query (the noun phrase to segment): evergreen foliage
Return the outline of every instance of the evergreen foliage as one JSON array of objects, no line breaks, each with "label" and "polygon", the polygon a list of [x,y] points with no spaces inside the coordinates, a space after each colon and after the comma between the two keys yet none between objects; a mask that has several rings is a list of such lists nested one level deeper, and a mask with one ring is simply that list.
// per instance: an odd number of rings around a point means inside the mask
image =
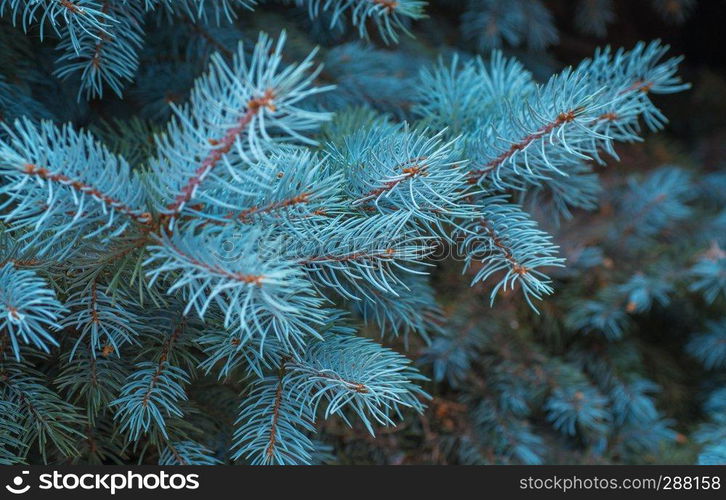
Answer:
[{"label": "evergreen foliage", "polygon": [[[559,39],[545,2],[469,1],[461,15],[460,34],[478,54],[443,49],[432,56],[410,36],[426,16],[427,2],[415,0],[302,0],[275,2],[248,0],[0,0],[0,464],[32,463],[307,464],[333,460],[328,445],[338,424],[374,435],[382,428],[423,421],[426,409],[464,414],[465,426],[442,438],[447,462],[540,464],[555,460],[553,450],[571,445],[591,457],[617,456],[632,462],[678,438],[674,425],[657,406],[660,385],[642,373],[634,322],[678,300],[701,301],[710,319],[695,329],[684,351],[721,381],[726,363],[724,319],[716,314],[726,297],[723,206],[724,177],[702,178],[672,165],[632,177],[627,184],[603,190],[596,169],[618,159],[617,146],[636,142],[668,123],[654,96],[687,90],[667,46],[658,41],[596,51],[592,56],[543,78],[500,48],[521,45],[541,51]],[[724,462],[724,390],[712,387],[696,437],[703,447],[699,463]],[[539,345],[497,314],[522,303],[533,325],[557,325],[552,345]],[[613,19],[611,2],[582,2],[576,13],[581,30],[602,36]],[[439,304],[441,268],[454,265],[472,289],[457,306]],[[584,239],[569,234],[575,214],[608,204],[613,214]],[[671,19],[683,18],[692,2],[678,2],[681,14],[654,2]],[[687,242],[673,236],[696,217]],[[491,305],[491,319],[470,312],[481,304]],[[451,389],[459,392],[455,403],[440,396]],[[652,258],[656,247],[668,258]]]}]

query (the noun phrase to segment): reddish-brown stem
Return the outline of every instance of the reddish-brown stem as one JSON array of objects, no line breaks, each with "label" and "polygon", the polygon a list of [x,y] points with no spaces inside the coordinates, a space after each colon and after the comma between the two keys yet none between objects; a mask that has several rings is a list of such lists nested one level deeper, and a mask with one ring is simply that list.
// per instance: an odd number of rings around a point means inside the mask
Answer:
[{"label": "reddish-brown stem", "polygon": [[170,442],[165,443],[179,464],[180,465],[189,465],[187,461],[180,455],[176,449]]},{"label": "reddish-brown stem", "polygon": [[253,284],[259,286],[261,286],[264,280],[264,275],[249,275],[241,273],[233,273],[216,266],[211,265],[200,261],[181,251],[180,249],[169,242],[169,246],[176,252],[194,265],[202,268],[214,274],[218,274],[228,278],[248,284]]},{"label": "reddish-brown stem", "polygon": [[80,14],[82,15],[86,13],[81,8],[71,1],[69,0],[60,0],[60,4],[64,7],[70,11],[75,14]]},{"label": "reddish-brown stem", "polygon": [[625,94],[629,92],[636,91],[640,91],[645,93],[649,93],[655,83],[651,81],[647,81],[639,80],[634,82],[631,86],[621,91],[619,95]]},{"label": "reddish-brown stem", "polygon": [[272,212],[297,205],[307,203],[309,200],[311,193],[305,191],[304,193],[282,201],[274,202],[262,207],[253,207],[246,209],[235,215],[230,214],[227,218],[231,219],[233,218],[243,223],[250,223],[252,218],[256,215]]},{"label": "reddish-brown stem", "polygon": [[498,156],[487,163],[483,168],[470,171],[468,175],[468,181],[473,184],[477,183],[479,180],[493,170],[499,168],[502,164],[513,156],[518,152],[523,150],[536,141],[550,133],[559,126],[573,121],[581,110],[575,109],[566,112],[560,113],[555,120],[545,125],[536,131],[528,135],[518,142],[511,145],[509,149],[503,152]]},{"label": "reddish-brown stem", "polygon": [[358,200],[363,201],[373,198],[375,198],[384,193],[391,190],[399,184],[408,179],[410,179],[419,175],[426,175],[426,165],[420,165],[420,163],[426,160],[426,155],[421,157],[411,158],[397,167],[401,169],[404,175],[401,176],[393,180],[385,182],[382,186],[373,190]]},{"label": "reddish-brown stem", "polygon": [[270,435],[268,445],[266,449],[266,455],[268,459],[275,455],[274,453],[277,442],[276,438],[277,436],[277,431],[279,420],[283,394],[283,382],[286,371],[286,361],[283,361],[279,370],[279,381],[276,390],[274,403],[272,413],[272,420],[270,430]]},{"label": "reddish-brown stem", "polygon": [[311,264],[319,262],[326,262],[331,261],[340,262],[344,262],[361,259],[391,258],[395,255],[395,251],[392,247],[382,252],[376,253],[358,252],[341,256],[327,255],[315,257],[299,261],[300,264]]},{"label": "reddish-brown stem", "polygon": [[212,46],[227,57],[232,57],[232,52],[226,47],[210,33],[199,24],[192,21],[188,16],[184,16],[183,18],[185,22],[189,25],[192,30],[197,33],[203,38]]},{"label": "reddish-brown stem", "polygon": [[97,307],[98,294],[97,289],[97,283],[95,278],[92,283],[91,292],[91,313],[92,323],[99,324],[99,319]]},{"label": "reddish-brown stem", "polygon": [[120,212],[128,216],[139,223],[145,224],[151,221],[151,215],[147,212],[141,212],[130,207],[119,200],[113,198],[93,186],[78,180],[73,179],[63,174],[56,174],[43,167],[40,167],[34,164],[25,164],[23,171],[26,174],[35,176],[50,181],[57,182],[70,187],[80,192],[91,196],[99,200],[111,208]]},{"label": "reddish-brown stem", "polygon": [[527,274],[528,270],[525,266],[521,265],[514,256],[510,248],[503,242],[501,237],[496,233],[487,220],[483,219],[480,222],[484,230],[491,240],[494,246],[501,250],[506,260],[510,262],[512,268],[517,274],[522,275]]},{"label": "reddish-brown stem", "polygon": [[620,244],[629,236],[634,232],[641,220],[645,217],[658,205],[666,200],[668,196],[664,193],[661,193],[653,199],[648,202],[640,211],[632,216],[629,223],[620,232],[618,240]]},{"label": "reddish-brown stem", "polygon": [[273,91],[268,89],[261,98],[251,99],[247,104],[247,109],[237,122],[235,126],[227,130],[224,136],[220,139],[210,139],[209,142],[214,148],[203,160],[185,186],[182,187],[180,194],[176,196],[173,202],[166,207],[168,212],[172,216],[178,214],[186,203],[191,200],[195,191],[209,173],[231,149],[238,137],[243,134],[259,110],[265,107],[273,111],[275,107],[273,103],[274,95]]},{"label": "reddish-brown stem", "polygon": [[152,393],[157,384],[160,377],[165,368],[169,354],[174,344],[182,333],[186,325],[186,318],[182,318],[179,323],[165,342],[162,348],[157,367],[155,372],[144,395],[142,402],[142,406],[147,407]]}]

